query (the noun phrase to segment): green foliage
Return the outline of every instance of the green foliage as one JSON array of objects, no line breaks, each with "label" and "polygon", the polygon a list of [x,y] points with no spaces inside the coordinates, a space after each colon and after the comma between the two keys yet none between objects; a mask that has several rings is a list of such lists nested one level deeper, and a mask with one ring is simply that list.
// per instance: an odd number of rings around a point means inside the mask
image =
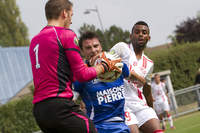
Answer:
[{"label": "green foliage", "polygon": [[27,96],[20,100],[13,101],[0,107],[0,133],[31,133],[34,131],[40,130],[39,129],[37,125],[32,114],[32,96]]},{"label": "green foliage", "polygon": [[176,27],[175,34],[175,38],[171,38],[174,44],[177,44],[178,41],[178,44],[182,44],[182,42],[196,42],[200,41],[200,18],[198,16],[195,18],[189,18],[185,21],[184,21],[178,25]]},{"label": "green foliage", "polygon": [[123,31],[121,28],[114,25],[109,28],[110,29],[106,29],[104,33],[99,29],[98,29],[93,25],[84,24],[79,30],[80,35],[81,35],[87,31],[91,31],[96,33],[98,35],[102,45],[103,49],[104,50],[108,51],[112,46],[118,42],[122,41],[125,42],[129,42],[129,38],[130,34],[128,31]]},{"label": "green foliage", "polygon": [[79,30],[79,34],[81,35],[88,31],[95,32],[97,31],[96,27],[93,25],[89,25],[84,23],[83,26],[81,26]]},{"label": "green foliage", "polygon": [[21,46],[28,45],[29,43],[28,37],[27,28],[24,23],[23,23],[21,19],[19,10],[17,5],[16,4],[16,0],[1,0],[0,3],[0,45],[4,47],[9,46]]},{"label": "green foliage", "polygon": [[109,49],[114,45],[119,42],[124,42],[128,43],[129,41],[130,35],[129,31],[123,31],[121,28],[114,25],[112,26],[107,30],[106,31],[105,33],[107,41],[106,43],[108,47],[107,48]]},{"label": "green foliage", "polygon": [[[171,70],[171,78],[173,86],[175,90],[184,88],[190,86],[194,84],[194,79],[197,71],[200,65],[200,62],[196,61],[200,59],[200,42],[198,43],[175,43],[178,44],[173,46],[168,49],[163,49],[157,50],[146,54],[153,60],[155,65],[154,67],[154,71],[157,72],[167,70]],[[101,30],[97,29],[96,29],[94,25],[89,25],[85,24],[79,30],[80,34],[81,34],[87,31],[91,31],[96,32],[102,42],[102,43],[104,50],[108,50],[110,48],[115,44],[120,41],[127,42],[129,42],[129,35],[130,35],[128,31],[124,31],[120,28],[116,26],[112,26],[103,34]]]},{"label": "green foliage", "polygon": [[154,68],[154,72],[157,72],[167,70],[171,70],[171,78],[173,86],[175,90],[180,89],[193,85],[194,83],[196,73],[200,65],[198,61],[200,57],[200,43],[190,43],[190,45],[187,43],[184,44],[175,46],[168,49],[164,49],[156,51],[150,52],[152,53],[147,53],[152,60],[153,60],[155,65]]}]

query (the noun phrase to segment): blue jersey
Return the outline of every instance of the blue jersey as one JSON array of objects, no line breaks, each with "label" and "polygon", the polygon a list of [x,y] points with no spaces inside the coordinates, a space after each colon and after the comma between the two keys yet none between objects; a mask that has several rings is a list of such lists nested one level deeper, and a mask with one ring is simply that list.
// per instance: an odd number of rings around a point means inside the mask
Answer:
[{"label": "blue jersey", "polygon": [[82,98],[86,106],[88,116],[92,119],[95,124],[103,122],[114,121],[124,121],[124,115],[125,117],[124,110],[124,105],[125,101],[124,94],[124,78],[128,77],[130,72],[129,71],[128,67],[124,63],[121,76],[116,80],[112,82],[102,82],[98,79],[95,79],[91,81],[87,82],[81,83],[77,81],[74,84],[74,90],[78,92]]}]

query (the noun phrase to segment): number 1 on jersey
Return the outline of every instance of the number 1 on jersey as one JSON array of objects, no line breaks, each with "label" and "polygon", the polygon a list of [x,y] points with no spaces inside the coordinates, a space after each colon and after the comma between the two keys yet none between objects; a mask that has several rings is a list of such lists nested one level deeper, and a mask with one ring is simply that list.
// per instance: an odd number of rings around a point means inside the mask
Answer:
[{"label": "number 1 on jersey", "polygon": [[36,69],[39,69],[40,67],[38,56],[39,46],[39,44],[37,44],[34,48],[35,55],[36,59]]}]

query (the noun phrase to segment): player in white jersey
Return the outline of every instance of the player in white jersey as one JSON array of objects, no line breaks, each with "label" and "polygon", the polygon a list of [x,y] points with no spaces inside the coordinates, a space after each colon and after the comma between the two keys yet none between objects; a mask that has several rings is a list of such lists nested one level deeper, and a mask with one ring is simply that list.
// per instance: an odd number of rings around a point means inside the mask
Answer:
[{"label": "player in white jersey", "polygon": [[[139,133],[138,128],[144,133],[162,133],[164,132],[160,129],[159,120],[155,112],[151,107],[153,106],[153,100],[151,92],[151,87],[149,83],[143,84],[137,80],[133,81],[133,82],[126,80],[125,81],[125,103],[126,119],[126,123],[130,128],[132,133]],[[130,38],[131,40],[131,44],[126,44],[121,42],[112,47],[111,51],[115,51],[118,55],[119,54],[123,61],[129,65],[130,66],[130,70],[134,71],[138,74],[146,79],[146,81],[150,81],[151,80],[151,76],[150,76],[153,70],[153,62],[145,55],[144,54],[144,50],[148,41],[150,40],[149,29],[148,25],[143,21],[139,21],[133,26],[132,31]]]},{"label": "player in white jersey", "polygon": [[152,84],[151,86],[152,88],[152,92],[154,100],[154,108],[156,112],[157,113],[159,118],[161,121],[163,130],[165,130],[166,126],[164,118],[166,116],[169,122],[171,130],[172,129],[176,128],[173,125],[173,121],[171,116],[169,112],[170,111],[169,102],[168,102],[169,100],[165,92],[166,87],[165,83],[160,81],[160,76],[159,74],[155,74],[154,79],[155,80]]}]

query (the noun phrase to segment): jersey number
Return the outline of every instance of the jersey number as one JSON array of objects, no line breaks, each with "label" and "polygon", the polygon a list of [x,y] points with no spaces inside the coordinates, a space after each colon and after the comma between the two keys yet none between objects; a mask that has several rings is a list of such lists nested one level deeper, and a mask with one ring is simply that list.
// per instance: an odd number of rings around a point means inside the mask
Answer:
[{"label": "jersey number", "polygon": [[130,112],[126,111],[125,114],[126,121],[131,121],[131,117]]},{"label": "jersey number", "polygon": [[36,61],[36,69],[39,69],[40,67],[38,56],[39,44],[37,44],[34,48],[35,55]]}]

